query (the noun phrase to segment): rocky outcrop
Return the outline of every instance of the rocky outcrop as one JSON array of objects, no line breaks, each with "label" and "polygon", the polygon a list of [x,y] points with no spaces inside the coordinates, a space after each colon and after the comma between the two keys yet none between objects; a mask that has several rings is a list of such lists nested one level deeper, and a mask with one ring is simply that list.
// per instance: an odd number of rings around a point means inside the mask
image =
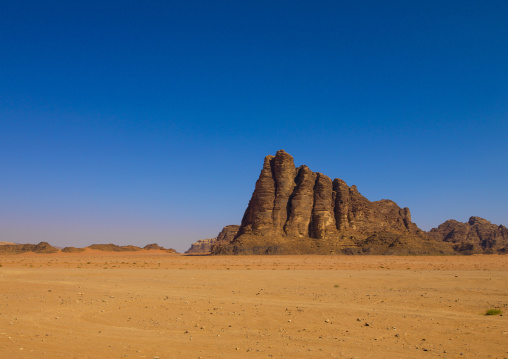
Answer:
[{"label": "rocky outcrop", "polygon": [[61,251],[65,253],[77,253],[84,252],[86,249],[99,250],[107,252],[128,252],[146,250],[161,250],[170,253],[176,253],[176,250],[172,249],[173,248],[165,249],[164,247],[160,246],[156,243],[151,243],[153,244],[149,244],[142,248],[132,245],[120,246],[113,244],[94,244],[84,248],[68,247],[63,248]]},{"label": "rocky outcrop", "polygon": [[191,247],[184,253],[189,254],[198,254],[209,253],[211,250],[211,246],[212,242],[216,240],[216,238],[213,238],[209,239],[205,239],[199,240],[191,245]]},{"label": "rocky outcrop", "polygon": [[337,230],[334,212],[334,204],[336,195],[332,188],[332,180],[328,177],[320,173],[317,173],[314,189],[314,203],[310,220],[309,232],[311,238],[321,239],[328,238],[336,235]]},{"label": "rocky outcrop", "polygon": [[234,239],[219,246],[212,246],[212,253],[217,254],[240,253],[358,253],[397,253],[401,252],[418,254],[435,253],[452,253],[451,246],[445,243],[432,241],[412,222],[409,208],[400,208],[394,201],[384,200],[372,202],[360,194],[355,185],[350,187],[341,179],[332,180],[324,174],[312,171],[306,166],[295,167],[293,158],[282,149],[274,155],[266,157],[252,196],[244,215],[238,233]]},{"label": "rocky outcrop", "polygon": [[215,241],[217,241],[213,244],[227,243],[231,242],[234,239],[238,232],[240,227],[239,225],[229,225],[224,227],[216,238]]},{"label": "rocky outcrop", "polygon": [[110,243],[112,244],[94,244],[87,247],[87,248],[92,249],[104,251],[124,252],[133,251],[139,251],[143,249],[141,248],[136,246],[130,245],[124,246],[120,246]]},{"label": "rocky outcrop", "polygon": [[463,223],[452,219],[443,223],[436,228],[431,229],[428,233],[429,237],[436,240],[452,243],[454,250],[465,254],[484,253],[508,253],[508,228],[502,225],[496,225],[483,218],[473,216],[469,218],[469,222]]},{"label": "rocky outcrop", "polygon": [[69,247],[64,247],[61,251],[61,252],[68,253],[80,253],[85,251],[85,248]]},{"label": "rocky outcrop", "polygon": [[313,211],[314,201],[314,187],[317,175],[306,166],[302,166],[298,169],[298,173],[295,182],[296,185],[290,203],[288,220],[284,228],[285,233],[290,236],[301,237],[305,237],[309,236],[309,232],[311,217]]},{"label": "rocky outcrop", "polygon": [[149,244],[143,247],[144,250],[159,250],[164,251],[170,253],[176,253],[176,250],[172,248],[169,248],[167,249],[161,246],[156,243],[151,243],[153,244]]},{"label": "rocky outcrop", "polygon": [[45,242],[41,242],[37,245],[33,244],[24,244],[8,245],[10,244],[0,246],[0,254],[17,254],[26,252],[45,253],[53,253],[58,252],[58,248],[53,247],[49,243]]},{"label": "rocky outcrop", "polygon": [[222,245],[230,243],[234,238],[238,232],[240,226],[236,225],[228,225],[223,228],[216,238],[199,240],[191,245],[191,247],[184,253],[189,254],[201,254],[210,253],[213,247]]},{"label": "rocky outcrop", "polygon": [[156,243],[152,243],[144,246],[143,249],[148,250],[165,250],[165,248],[161,246]]}]

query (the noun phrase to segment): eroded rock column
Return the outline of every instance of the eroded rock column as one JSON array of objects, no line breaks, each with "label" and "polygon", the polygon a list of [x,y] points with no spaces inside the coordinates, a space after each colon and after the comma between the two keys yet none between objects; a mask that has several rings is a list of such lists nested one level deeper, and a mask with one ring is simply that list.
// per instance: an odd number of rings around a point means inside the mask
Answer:
[{"label": "eroded rock column", "polygon": [[349,187],[343,180],[339,179],[335,179],[333,182],[333,189],[336,193],[334,213],[335,213],[336,227],[339,230],[344,230],[349,228],[349,222],[350,200]]},{"label": "eroded rock column", "polygon": [[289,217],[284,228],[286,234],[290,236],[307,237],[309,236],[309,226],[311,219],[314,200],[314,188],[317,175],[306,166],[302,166],[298,168],[298,174],[296,180],[296,186],[290,201]]},{"label": "eroded rock column", "polygon": [[265,157],[263,168],[257,181],[255,187],[255,189],[243,218],[240,230],[241,235],[242,234],[267,235],[273,233],[273,212],[275,197],[275,183],[272,172],[272,164],[274,157],[270,155]]},{"label": "eroded rock column", "polygon": [[293,157],[285,152],[284,150],[279,150],[274,158],[272,162],[272,168],[275,187],[275,196],[272,213],[274,234],[279,235],[284,235],[284,226],[288,218],[288,209],[289,199],[293,192],[295,185],[296,170],[294,164]]},{"label": "eroded rock column", "polygon": [[314,188],[314,206],[312,212],[312,218],[310,227],[311,231],[311,237],[319,239],[325,238],[331,234],[336,233],[336,223],[333,209],[334,205],[333,196],[332,182],[330,178],[318,172]]}]

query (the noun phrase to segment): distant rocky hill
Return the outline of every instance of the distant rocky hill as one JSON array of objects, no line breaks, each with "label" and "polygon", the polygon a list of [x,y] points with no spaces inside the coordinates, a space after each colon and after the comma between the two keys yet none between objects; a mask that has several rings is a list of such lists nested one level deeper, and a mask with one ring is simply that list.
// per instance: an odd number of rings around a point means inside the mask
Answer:
[{"label": "distant rocky hill", "polygon": [[117,252],[130,251],[138,251],[142,250],[142,248],[135,246],[131,245],[123,246],[119,246],[111,243],[109,244],[94,244],[87,247],[87,248],[99,250],[104,251],[113,251]]},{"label": "distant rocky hill", "polygon": [[428,233],[429,237],[436,240],[452,243],[454,250],[465,254],[486,253],[500,253],[504,254],[508,253],[508,228],[502,225],[496,225],[483,218],[472,216],[467,223],[463,223],[452,219],[443,223],[436,228],[431,229]]},{"label": "distant rocky hill", "polygon": [[[148,250],[162,250],[171,253],[177,253],[173,248],[166,249],[155,243],[144,246],[144,248],[130,245],[124,246],[120,246],[113,244],[95,244],[84,248],[68,247],[61,249],[61,252],[68,253],[77,253],[84,252],[87,248],[105,251],[126,252]],[[38,244],[6,244],[0,245],[0,254],[18,254],[26,252],[43,253],[55,253],[60,251],[60,249],[52,246],[46,242],[41,242]]]},{"label": "distant rocky hill", "polygon": [[306,166],[295,167],[293,157],[281,150],[274,156],[267,156],[237,235],[231,241],[212,247],[212,254],[302,254],[307,253],[326,254],[335,253],[360,254],[454,254],[451,243],[431,239],[411,221],[409,208],[401,208],[391,200],[370,201],[362,195],[354,185],[350,187],[341,179],[331,179],[321,173],[312,171]]},{"label": "distant rocky hill", "polygon": [[64,247],[61,251],[61,252],[68,253],[79,253],[84,252],[86,248],[67,247]]},{"label": "distant rocky hill", "polygon": [[149,244],[142,248],[137,246],[129,245],[123,246],[119,246],[111,243],[109,244],[94,244],[84,248],[66,247],[62,249],[62,252],[70,253],[74,253],[83,252],[87,248],[96,250],[116,252],[127,252],[147,250],[163,250],[169,253],[176,253],[176,250],[172,249],[173,248],[166,249],[160,246],[156,243]]},{"label": "distant rocky hill", "polygon": [[189,254],[198,254],[209,253],[211,249],[211,244],[217,239],[215,238],[211,238],[209,239],[202,239],[195,242],[191,244],[191,247],[184,253]]},{"label": "distant rocky hill", "polygon": [[184,253],[189,254],[198,254],[211,253],[212,247],[219,246],[223,244],[229,244],[234,238],[238,232],[240,226],[236,225],[228,225],[223,228],[216,238],[206,239],[199,240],[191,245],[191,247]]},{"label": "distant rocky hill", "polygon": [[7,244],[0,246],[0,254],[17,254],[26,252],[43,253],[54,253],[59,251],[58,248],[53,247],[49,243],[45,242],[41,242],[37,245],[33,244]]},{"label": "distant rocky hill", "polygon": [[221,231],[216,238],[216,239],[212,244],[211,249],[213,252],[214,248],[216,248],[220,247],[220,246],[229,244],[237,235],[240,228],[240,226],[238,225],[226,225]]}]

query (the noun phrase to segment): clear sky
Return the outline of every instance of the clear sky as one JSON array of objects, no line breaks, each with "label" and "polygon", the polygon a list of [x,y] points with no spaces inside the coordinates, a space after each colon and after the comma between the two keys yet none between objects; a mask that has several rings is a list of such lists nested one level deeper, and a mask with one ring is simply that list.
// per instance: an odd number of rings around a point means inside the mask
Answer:
[{"label": "clear sky", "polygon": [[44,240],[58,246],[83,246],[100,243],[145,245],[152,242],[184,252],[194,240],[216,236],[224,225],[240,223],[265,157],[282,148],[294,156],[296,165],[304,164],[333,178],[342,178],[372,201],[387,198],[411,209],[413,221],[426,231],[450,218],[465,221],[474,214],[508,226],[508,1],[244,1],[238,0],[222,1],[23,1],[1,0],[0,5],[0,240],[34,244]]}]

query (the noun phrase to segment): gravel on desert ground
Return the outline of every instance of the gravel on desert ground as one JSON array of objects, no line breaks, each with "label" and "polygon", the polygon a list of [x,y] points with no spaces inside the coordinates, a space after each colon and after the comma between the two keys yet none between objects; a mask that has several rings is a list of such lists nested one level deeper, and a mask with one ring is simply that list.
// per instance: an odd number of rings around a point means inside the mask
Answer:
[{"label": "gravel on desert ground", "polygon": [[[438,257],[400,256],[189,256],[153,251],[114,253],[87,250],[82,253],[0,255],[0,354],[4,358],[313,358],[508,358],[508,256],[488,255]],[[487,309],[500,309],[504,315],[484,315]]]}]

